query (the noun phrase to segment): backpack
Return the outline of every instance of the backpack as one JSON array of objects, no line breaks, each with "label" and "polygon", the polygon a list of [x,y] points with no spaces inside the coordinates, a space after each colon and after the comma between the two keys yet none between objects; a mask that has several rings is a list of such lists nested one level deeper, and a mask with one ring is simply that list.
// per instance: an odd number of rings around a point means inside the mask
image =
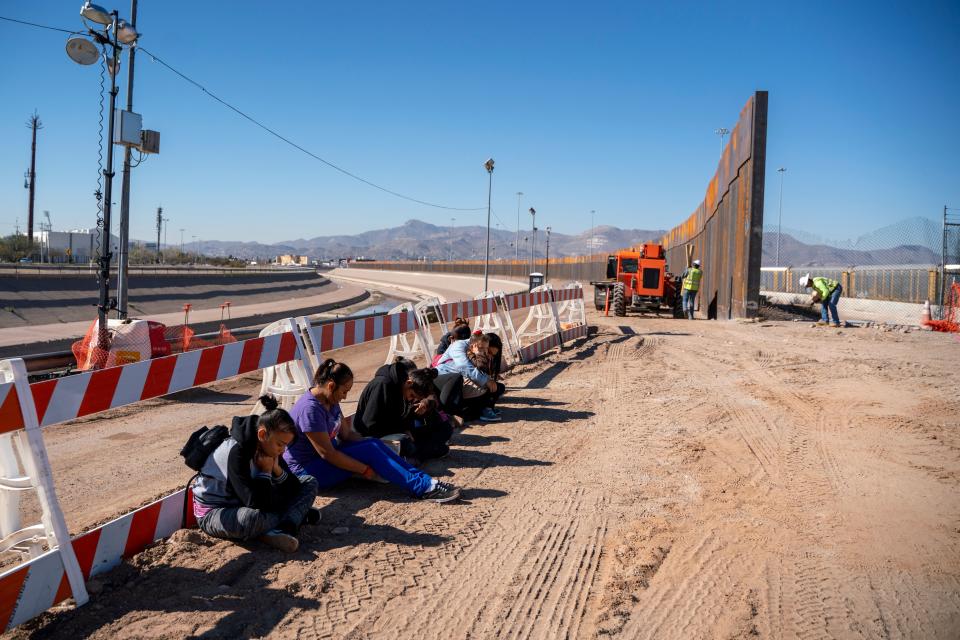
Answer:
[{"label": "backpack", "polygon": [[185,464],[195,471],[200,471],[210,454],[224,441],[229,437],[229,431],[227,427],[222,425],[217,425],[212,428],[202,427],[193,433],[180,451],[180,455],[184,457]]}]

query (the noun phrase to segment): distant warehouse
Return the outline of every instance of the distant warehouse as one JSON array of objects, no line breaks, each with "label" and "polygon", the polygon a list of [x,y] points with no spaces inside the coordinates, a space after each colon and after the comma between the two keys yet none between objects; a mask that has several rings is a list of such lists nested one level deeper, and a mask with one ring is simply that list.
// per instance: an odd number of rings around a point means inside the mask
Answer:
[{"label": "distant warehouse", "polygon": [[[58,263],[85,263],[96,259],[98,252],[100,233],[95,229],[79,229],[63,231],[34,231],[34,244],[42,248],[46,261]],[[112,250],[115,256],[118,254],[119,237],[111,235]]]}]

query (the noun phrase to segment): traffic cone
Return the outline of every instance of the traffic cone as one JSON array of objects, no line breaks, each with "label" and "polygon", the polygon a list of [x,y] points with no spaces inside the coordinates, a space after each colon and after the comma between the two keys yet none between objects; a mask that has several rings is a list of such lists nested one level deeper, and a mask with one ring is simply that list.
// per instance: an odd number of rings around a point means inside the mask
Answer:
[{"label": "traffic cone", "polygon": [[930,305],[929,300],[925,300],[921,315],[921,327],[925,329],[930,329],[931,316]]}]

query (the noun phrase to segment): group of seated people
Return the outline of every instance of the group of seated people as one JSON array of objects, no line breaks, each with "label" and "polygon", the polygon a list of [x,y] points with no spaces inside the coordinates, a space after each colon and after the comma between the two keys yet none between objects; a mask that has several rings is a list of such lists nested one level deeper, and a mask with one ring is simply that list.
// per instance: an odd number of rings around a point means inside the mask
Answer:
[{"label": "group of seated people", "polygon": [[[502,341],[496,334],[471,334],[468,324],[458,318],[452,330],[443,337],[432,367],[418,369],[409,361],[401,358],[378,369],[373,379],[362,390],[354,416],[344,416],[340,406],[353,388],[354,374],[347,364],[327,358],[314,373],[313,386],[300,397],[288,413],[270,395],[259,398],[266,411],[258,416],[234,417],[229,436],[207,457],[193,485],[194,514],[201,530],[214,537],[247,541],[257,539],[284,551],[296,551],[300,526],[320,522],[320,512],[312,506],[320,489],[332,487],[353,476],[401,486],[415,498],[441,503],[458,499],[460,488],[435,478],[418,468],[423,461],[447,456],[453,431],[469,420],[498,421],[501,416],[494,406],[505,390],[500,378]],[[390,443],[399,443],[399,453]]]}]

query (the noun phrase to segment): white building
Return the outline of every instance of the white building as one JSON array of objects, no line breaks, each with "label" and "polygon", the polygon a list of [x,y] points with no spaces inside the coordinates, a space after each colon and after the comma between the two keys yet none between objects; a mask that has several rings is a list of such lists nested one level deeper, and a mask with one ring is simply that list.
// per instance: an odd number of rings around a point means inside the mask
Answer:
[{"label": "white building", "polygon": [[[43,260],[50,262],[66,262],[85,263],[96,258],[97,252],[99,235],[97,229],[77,229],[65,231],[34,231],[34,242],[36,247],[42,250]],[[111,235],[112,252],[116,258],[119,248],[119,240],[117,236]]]}]

